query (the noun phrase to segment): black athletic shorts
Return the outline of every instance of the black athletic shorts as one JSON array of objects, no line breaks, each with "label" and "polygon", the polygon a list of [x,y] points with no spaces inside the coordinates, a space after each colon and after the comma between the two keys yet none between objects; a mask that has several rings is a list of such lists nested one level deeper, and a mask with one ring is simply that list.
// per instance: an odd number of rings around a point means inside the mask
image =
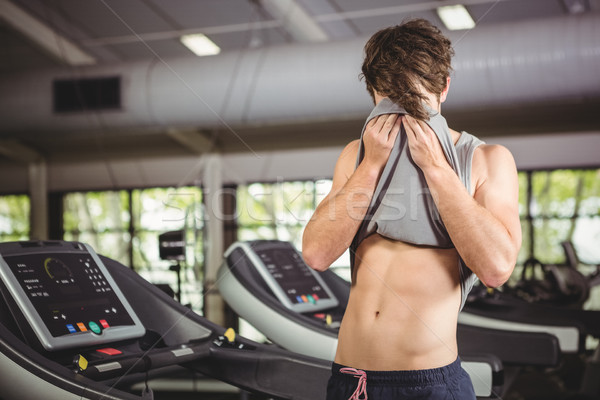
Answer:
[{"label": "black athletic shorts", "polygon": [[425,400],[472,400],[476,399],[472,383],[469,376],[461,366],[459,357],[454,362],[446,366],[434,369],[403,371],[365,371],[347,367],[334,363],[332,367],[332,374],[328,382],[327,395],[327,400],[341,400],[358,399],[381,400],[393,399],[412,400],[420,399]]}]

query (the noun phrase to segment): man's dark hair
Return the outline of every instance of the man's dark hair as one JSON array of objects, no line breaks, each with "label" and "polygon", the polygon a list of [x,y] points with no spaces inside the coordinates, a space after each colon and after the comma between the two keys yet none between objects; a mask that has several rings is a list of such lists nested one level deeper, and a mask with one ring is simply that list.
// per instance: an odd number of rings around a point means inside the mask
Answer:
[{"label": "man's dark hair", "polygon": [[369,39],[364,48],[365,54],[361,76],[365,78],[366,88],[374,99],[374,90],[405,108],[410,115],[421,120],[428,119],[429,115],[422,103],[426,98],[419,89],[419,83],[426,91],[439,96],[446,86],[451,69],[451,59],[454,53],[450,40],[442,34],[440,30],[425,19],[413,19],[398,25],[380,30]]}]

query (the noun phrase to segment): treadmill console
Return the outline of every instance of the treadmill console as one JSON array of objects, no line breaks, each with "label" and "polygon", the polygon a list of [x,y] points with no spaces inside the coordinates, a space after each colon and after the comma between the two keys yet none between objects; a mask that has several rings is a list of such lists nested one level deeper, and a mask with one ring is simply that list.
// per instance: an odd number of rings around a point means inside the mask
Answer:
[{"label": "treadmill console", "polygon": [[45,350],[52,351],[89,346],[144,336],[145,329],[98,256],[89,245],[77,242],[52,241],[0,242],[0,277],[17,306],[42,346]]},{"label": "treadmill console", "polygon": [[[227,258],[232,252],[241,250],[280,302],[289,309],[301,313],[318,311],[336,307],[339,302],[332,291],[317,272],[305,264],[300,253],[288,242],[272,240],[258,240],[249,242],[237,242],[228,249],[225,255]],[[235,264],[231,268],[235,268]]]}]

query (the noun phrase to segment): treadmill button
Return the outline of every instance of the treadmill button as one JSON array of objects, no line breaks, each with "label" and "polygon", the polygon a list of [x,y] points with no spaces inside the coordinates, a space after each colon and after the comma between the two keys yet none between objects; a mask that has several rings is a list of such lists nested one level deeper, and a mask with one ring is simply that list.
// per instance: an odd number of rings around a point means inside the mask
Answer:
[{"label": "treadmill button", "polygon": [[119,350],[114,348],[103,348],[101,349],[97,349],[96,352],[97,352],[109,355],[111,356],[116,355],[122,354],[123,353]]},{"label": "treadmill button", "polygon": [[100,334],[102,330],[101,329],[99,325],[95,322],[94,321],[90,321],[88,324],[89,327],[91,331],[97,334]]},{"label": "treadmill button", "polygon": [[233,343],[235,340],[236,334],[233,328],[228,328],[224,334],[225,338],[230,342],[228,343]]},{"label": "treadmill button", "polygon": [[88,365],[88,360],[80,354],[76,356],[74,361],[77,368],[81,371],[83,371],[87,369]]}]

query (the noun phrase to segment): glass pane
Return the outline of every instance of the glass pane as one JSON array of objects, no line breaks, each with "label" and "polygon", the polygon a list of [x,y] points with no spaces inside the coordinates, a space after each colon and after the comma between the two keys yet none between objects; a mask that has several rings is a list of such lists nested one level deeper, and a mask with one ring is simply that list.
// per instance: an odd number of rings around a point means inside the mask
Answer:
[{"label": "glass pane", "polygon": [[520,249],[517,260],[517,264],[523,264],[531,255],[530,231],[531,229],[529,222],[526,220],[521,219],[522,241],[521,249]]},{"label": "glass pane", "polygon": [[90,231],[86,232],[76,232],[65,232],[64,236],[64,240],[71,241],[77,241],[88,244],[99,254],[106,256],[119,262],[130,268],[129,255],[129,250],[130,234],[127,232],[108,232],[102,233]]},{"label": "glass pane", "polygon": [[0,196],[0,241],[10,241],[25,240],[29,238],[30,226],[30,201],[28,195],[9,195],[5,196]]},{"label": "glass pane", "polygon": [[585,264],[600,265],[600,216],[596,216],[594,217],[582,217],[577,219],[572,239],[573,244],[575,248],[580,262]]},{"label": "glass pane", "polygon": [[572,226],[573,221],[568,219],[537,219],[533,221],[533,226],[535,238],[534,255],[541,263],[551,263],[556,264],[565,262],[564,252],[560,243],[567,239],[570,230]]},{"label": "glass pane", "polygon": [[557,170],[549,172],[545,171],[540,171],[532,173],[532,195],[531,214],[535,217],[539,216],[558,217],[570,217],[574,216],[576,203],[576,197],[579,179],[579,171],[569,170]]},{"label": "glass pane", "polygon": [[107,191],[104,192],[69,193],[64,196],[63,201],[64,210],[63,215],[63,227],[66,232],[84,232],[127,231],[129,225],[130,219],[128,203],[128,193],[125,191]]},{"label": "glass pane", "polygon": [[278,225],[293,225],[302,226],[306,224],[312,215],[314,210],[315,196],[315,184],[311,181],[306,182],[286,182],[276,185],[276,216]]},{"label": "glass pane", "polygon": [[291,182],[280,182],[273,184],[255,183],[238,187],[237,194],[238,236],[238,240],[276,239],[290,242],[300,249],[304,227],[312,215],[316,206],[317,195],[316,191],[318,186],[328,190],[327,181],[322,181],[318,184],[311,181],[295,181]]},{"label": "glass pane", "polygon": [[[180,188],[156,188],[132,191],[132,205],[134,217],[135,237],[132,243],[133,257],[135,269],[148,281],[155,284],[166,284],[178,295],[182,304],[188,305],[195,311],[200,313],[203,305],[202,299],[203,293],[202,282],[203,260],[203,237],[202,232],[204,219],[201,190],[197,187],[184,187]],[[164,260],[160,258],[158,237],[161,233],[183,229],[185,236],[185,259],[179,262],[175,260]],[[177,264],[180,269],[178,282]]]},{"label": "glass pane", "polygon": [[297,249],[301,249],[302,239],[302,235],[304,228],[303,226],[281,226],[281,225],[277,227],[277,239],[289,242],[293,244]]},{"label": "glass pane", "polygon": [[275,220],[274,199],[272,185],[257,183],[244,186],[239,186],[237,193],[237,212],[239,224],[245,226],[263,226],[269,224],[273,224]]},{"label": "glass pane", "polygon": [[137,229],[163,232],[182,229],[186,225],[188,216],[203,219],[200,210],[202,202],[202,198],[200,189],[196,187],[182,187],[180,188],[156,188],[132,191],[132,204],[134,219],[134,227]]},{"label": "glass pane", "polygon": [[315,196],[316,194],[316,205],[320,204],[321,201],[328,195],[331,190],[332,184],[332,180],[320,180],[316,182],[315,192],[316,190]]},{"label": "glass pane", "polygon": [[159,233],[155,232],[141,231],[136,231],[135,239],[132,241],[133,261],[136,271],[140,272],[144,270],[168,270],[170,262],[165,260],[161,260],[159,256],[159,246],[158,237]]},{"label": "glass pane", "polygon": [[528,211],[527,203],[528,181],[527,177],[527,173],[523,172],[518,172],[519,192],[519,215],[522,217],[527,215],[527,209]]},{"label": "glass pane", "polygon": [[579,206],[579,215],[597,216],[600,215],[600,169],[594,170],[580,171],[580,175],[582,179],[581,202]]},{"label": "glass pane", "polygon": [[268,226],[262,226],[264,227],[248,228],[238,228],[238,240],[242,241],[261,240],[273,240],[277,239],[276,229]]},{"label": "glass pane", "polygon": [[64,239],[83,242],[89,244],[98,253],[116,260],[127,266],[130,266],[129,250],[130,234],[128,229],[130,220],[128,201],[129,197],[127,191],[107,191],[103,192],[70,193],[63,196],[63,219]]}]

